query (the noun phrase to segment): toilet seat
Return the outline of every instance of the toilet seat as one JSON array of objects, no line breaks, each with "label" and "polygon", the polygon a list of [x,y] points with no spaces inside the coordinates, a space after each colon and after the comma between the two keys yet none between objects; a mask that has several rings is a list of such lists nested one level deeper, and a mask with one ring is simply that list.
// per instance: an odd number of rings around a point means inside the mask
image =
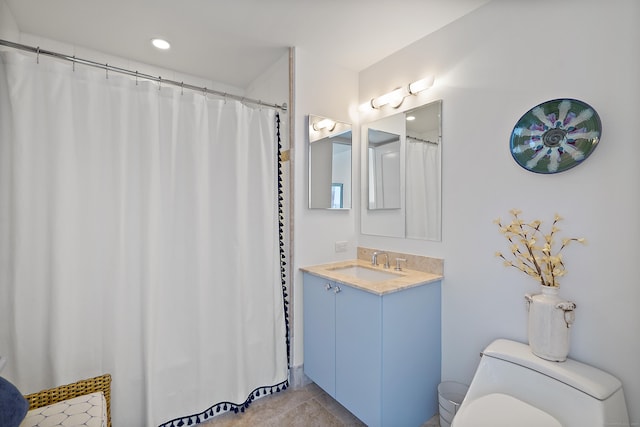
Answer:
[{"label": "toilet seat", "polygon": [[493,393],[481,397],[468,403],[467,405],[463,405],[453,419],[452,427],[511,427],[515,426],[522,427],[562,427],[558,420],[547,413],[518,399],[511,396],[499,393]]}]

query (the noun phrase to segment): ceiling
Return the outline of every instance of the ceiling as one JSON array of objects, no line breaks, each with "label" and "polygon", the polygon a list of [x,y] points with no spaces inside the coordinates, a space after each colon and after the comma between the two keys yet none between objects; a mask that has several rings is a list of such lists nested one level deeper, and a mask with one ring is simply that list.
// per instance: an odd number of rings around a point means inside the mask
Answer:
[{"label": "ceiling", "polygon": [[[292,46],[346,68],[358,72],[479,7],[490,0],[176,0],[6,0],[21,32],[40,36],[141,62],[198,76],[244,89],[257,77],[286,53],[288,47]],[[150,46],[150,38],[164,37],[172,43],[170,51],[159,51]]]}]

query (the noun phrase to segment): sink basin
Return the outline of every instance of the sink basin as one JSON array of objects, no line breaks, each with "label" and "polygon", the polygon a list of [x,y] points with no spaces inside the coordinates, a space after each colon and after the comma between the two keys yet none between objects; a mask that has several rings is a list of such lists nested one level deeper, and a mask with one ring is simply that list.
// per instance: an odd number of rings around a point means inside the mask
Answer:
[{"label": "sink basin", "polygon": [[331,269],[333,271],[337,273],[352,276],[358,279],[366,280],[372,282],[384,281],[400,277],[402,275],[386,271],[355,265],[351,266],[339,267]]}]

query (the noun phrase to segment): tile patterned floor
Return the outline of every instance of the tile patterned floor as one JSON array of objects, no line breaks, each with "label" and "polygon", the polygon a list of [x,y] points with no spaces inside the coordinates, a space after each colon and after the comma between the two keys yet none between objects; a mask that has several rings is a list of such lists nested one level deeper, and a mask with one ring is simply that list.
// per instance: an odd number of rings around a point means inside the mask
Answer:
[{"label": "tile patterned floor", "polygon": [[[360,427],[366,425],[358,419],[316,385],[312,383],[296,389],[289,388],[285,391],[271,395],[254,401],[245,413],[226,413],[200,425],[204,427],[252,427],[256,426],[265,427]],[[425,423],[422,427],[439,427],[438,415]]]}]

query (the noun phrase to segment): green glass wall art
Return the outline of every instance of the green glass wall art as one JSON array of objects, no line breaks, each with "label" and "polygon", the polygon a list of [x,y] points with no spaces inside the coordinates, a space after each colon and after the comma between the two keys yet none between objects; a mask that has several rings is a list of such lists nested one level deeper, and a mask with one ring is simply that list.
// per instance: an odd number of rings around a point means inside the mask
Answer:
[{"label": "green glass wall art", "polygon": [[530,110],[521,117],[516,124],[511,135],[510,144],[511,153],[515,161],[522,167],[532,172],[544,174],[558,173],[569,169],[583,162],[595,149],[599,142],[601,134],[601,121],[596,111],[589,105],[581,101],[573,99],[555,99],[540,104]]}]

